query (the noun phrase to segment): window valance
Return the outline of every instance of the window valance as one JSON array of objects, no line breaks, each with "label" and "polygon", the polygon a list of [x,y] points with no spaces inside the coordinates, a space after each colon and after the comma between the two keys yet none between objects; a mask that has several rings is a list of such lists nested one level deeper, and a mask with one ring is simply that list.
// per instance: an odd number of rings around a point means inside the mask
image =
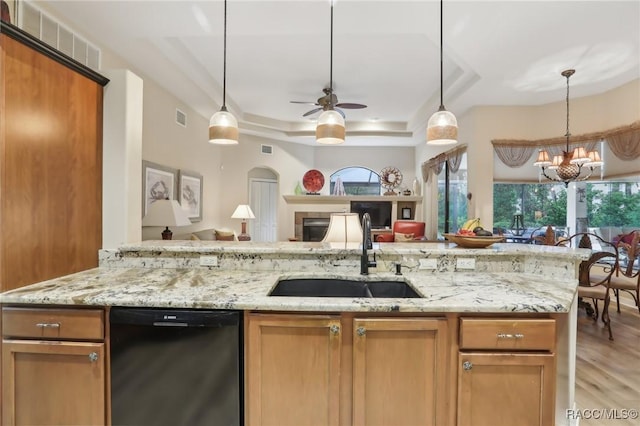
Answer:
[{"label": "window valance", "polygon": [[[629,125],[623,126],[609,130],[581,135],[571,136],[570,143],[570,150],[580,145],[584,147],[589,151],[594,149],[599,141],[604,140],[609,146],[614,155],[623,161],[631,161],[640,157],[640,120]],[[560,154],[566,147],[566,138],[562,137],[537,140],[510,140],[506,139],[492,140],[493,147],[499,159],[506,165],[513,168],[520,167],[527,163],[533,154],[540,149],[546,149],[551,156]]]},{"label": "window valance", "polygon": [[457,172],[461,164],[463,155],[467,149],[467,145],[464,144],[442,153],[422,163],[421,168],[423,181],[427,183],[430,174],[438,175],[442,170],[446,161],[451,172]]}]

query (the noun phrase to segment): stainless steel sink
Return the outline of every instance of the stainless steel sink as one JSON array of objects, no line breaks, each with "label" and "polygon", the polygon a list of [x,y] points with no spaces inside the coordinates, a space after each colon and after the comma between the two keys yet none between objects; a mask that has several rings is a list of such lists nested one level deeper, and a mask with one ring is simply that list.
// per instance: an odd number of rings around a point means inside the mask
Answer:
[{"label": "stainless steel sink", "polygon": [[268,296],[322,297],[372,298],[420,298],[420,295],[404,281],[381,280],[371,281],[363,281],[344,279],[310,278],[281,279]]}]

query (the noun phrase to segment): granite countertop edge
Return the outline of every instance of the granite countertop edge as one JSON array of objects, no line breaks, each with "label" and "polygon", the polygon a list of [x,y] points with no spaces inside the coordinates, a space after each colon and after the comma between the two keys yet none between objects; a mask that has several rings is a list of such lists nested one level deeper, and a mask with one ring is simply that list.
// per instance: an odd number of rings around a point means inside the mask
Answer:
[{"label": "granite countertop edge", "polygon": [[[398,276],[391,273],[377,273],[366,276],[355,273],[259,271],[217,270],[213,268],[156,269],[144,268],[118,268],[98,267],[0,294],[0,303],[10,304],[90,306],[115,306],[212,309],[266,311],[349,312],[494,313],[567,313],[572,305],[578,284],[576,279],[561,281],[523,273],[488,273],[456,272],[435,274],[409,273]],[[352,298],[267,296],[279,279],[306,277],[336,278],[368,281],[379,279],[404,280],[423,297],[419,298]]]}]

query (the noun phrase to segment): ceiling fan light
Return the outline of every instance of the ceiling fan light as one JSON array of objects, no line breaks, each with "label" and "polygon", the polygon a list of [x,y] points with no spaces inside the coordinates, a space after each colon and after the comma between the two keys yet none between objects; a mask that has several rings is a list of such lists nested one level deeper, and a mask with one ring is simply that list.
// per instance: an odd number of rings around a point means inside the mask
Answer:
[{"label": "ceiling fan light", "polygon": [[427,144],[434,145],[445,145],[457,143],[458,128],[457,124],[457,120],[454,114],[446,110],[442,109],[432,115],[428,121],[427,128]]},{"label": "ceiling fan light", "polygon": [[238,137],[239,133],[237,119],[229,112],[224,108],[212,115],[209,127],[209,142],[213,144],[228,145],[238,144]]},{"label": "ceiling fan light", "polygon": [[336,110],[327,110],[322,113],[318,119],[316,130],[316,141],[321,144],[328,144],[335,145],[344,143],[345,137],[345,122],[342,116]]}]

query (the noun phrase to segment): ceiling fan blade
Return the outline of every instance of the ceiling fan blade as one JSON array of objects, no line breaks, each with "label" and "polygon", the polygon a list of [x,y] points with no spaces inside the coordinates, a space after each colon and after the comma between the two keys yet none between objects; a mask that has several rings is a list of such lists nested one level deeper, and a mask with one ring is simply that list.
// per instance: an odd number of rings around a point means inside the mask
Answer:
[{"label": "ceiling fan blade", "polygon": [[320,105],[316,102],[302,101],[290,101],[290,103],[300,104],[313,105]]},{"label": "ceiling fan blade", "polygon": [[303,114],[303,117],[306,117],[315,113],[322,110],[324,108],[315,108]]},{"label": "ceiling fan blade", "polygon": [[339,103],[335,105],[335,106],[346,109],[362,109],[367,107],[367,105],[355,103]]}]

